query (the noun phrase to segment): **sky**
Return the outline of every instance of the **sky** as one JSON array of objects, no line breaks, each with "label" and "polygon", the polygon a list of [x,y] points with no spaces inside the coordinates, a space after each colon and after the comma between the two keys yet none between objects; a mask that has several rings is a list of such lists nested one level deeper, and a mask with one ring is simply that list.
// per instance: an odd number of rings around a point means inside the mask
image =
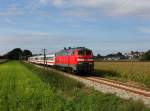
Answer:
[{"label": "sky", "polygon": [[43,48],[46,48],[48,53],[56,52],[66,47],[86,47],[92,49],[95,54],[99,53],[103,55],[110,53],[123,52],[128,52],[132,50],[137,51],[145,51],[150,49],[150,0],[0,0],[0,54],[4,54],[14,48],[18,47],[24,49],[28,49],[36,53],[40,53]]}]

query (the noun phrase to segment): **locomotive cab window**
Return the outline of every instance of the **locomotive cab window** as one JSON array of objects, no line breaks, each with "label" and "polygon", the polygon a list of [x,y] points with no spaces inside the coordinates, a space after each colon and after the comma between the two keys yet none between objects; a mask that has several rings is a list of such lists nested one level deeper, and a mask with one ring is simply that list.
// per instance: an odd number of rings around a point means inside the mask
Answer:
[{"label": "locomotive cab window", "polygon": [[92,55],[92,52],[89,50],[81,50],[77,53],[82,56],[87,55]]},{"label": "locomotive cab window", "polygon": [[78,55],[82,55],[81,56],[85,55],[85,51],[84,50],[80,50],[78,53]]},{"label": "locomotive cab window", "polygon": [[86,50],[86,55],[92,55],[92,52],[88,50]]}]

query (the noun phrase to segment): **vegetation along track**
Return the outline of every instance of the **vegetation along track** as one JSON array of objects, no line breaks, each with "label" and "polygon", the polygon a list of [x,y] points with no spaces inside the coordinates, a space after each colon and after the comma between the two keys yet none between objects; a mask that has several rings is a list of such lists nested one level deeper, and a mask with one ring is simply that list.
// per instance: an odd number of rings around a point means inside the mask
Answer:
[{"label": "vegetation along track", "polygon": [[142,100],[144,104],[148,106],[149,108],[150,106],[150,90],[148,88],[138,87],[140,86],[131,85],[126,83],[120,82],[113,80],[103,78],[99,77],[91,76],[82,77],[84,76],[71,75],[76,77],[77,77],[78,80],[88,85],[88,86],[92,86],[93,87],[97,90],[105,93],[111,93],[115,94],[120,97],[125,99],[129,99],[132,98],[134,100]]},{"label": "vegetation along track", "polygon": [[142,102],[140,100],[139,102],[135,102],[132,100],[124,100],[111,94],[104,94],[100,92],[93,90],[93,88],[87,87],[80,82],[66,77],[60,74],[53,71],[48,71],[30,64],[21,63],[17,61],[10,61],[1,65],[0,66],[0,111],[150,111],[150,109],[144,106]]},{"label": "vegetation along track", "polygon": [[[60,73],[60,74],[64,74],[63,75],[68,77],[71,78],[75,79],[83,83],[88,86],[93,87],[95,87],[93,88],[104,93],[110,93],[115,94],[120,97],[125,99],[129,99],[133,98],[132,99],[137,101],[139,100],[143,101],[143,102],[146,106],[150,107],[150,90],[148,88],[144,88],[137,86],[124,83],[115,81],[116,80],[111,80],[99,77],[91,76],[80,76],[64,72],[56,70],[57,69],[48,68],[48,70],[49,70]],[[43,66],[39,66],[37,67],[41,67]]]}]

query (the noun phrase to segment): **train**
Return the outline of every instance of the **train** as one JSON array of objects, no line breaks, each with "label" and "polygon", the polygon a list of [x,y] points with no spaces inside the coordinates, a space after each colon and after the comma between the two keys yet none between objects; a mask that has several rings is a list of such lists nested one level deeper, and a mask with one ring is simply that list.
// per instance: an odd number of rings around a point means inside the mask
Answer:
[{"label": "train", "polygon": [[49,54],[44,56],[45,55],[33,56],[28,58],[28,61],[31,63],[42,65],[44,65],[46,63],[47,66],[50,66],[58,69],[62,69],[74,72],[80,74],[86,73],[90,74],[93,73],[94,69],[94,61],[93,57],[94,58],[92,50],[88,49],[89,48],[82,47],[70,48],[70,47],[67,49],[65,48],[62,50],[53,54]]}]

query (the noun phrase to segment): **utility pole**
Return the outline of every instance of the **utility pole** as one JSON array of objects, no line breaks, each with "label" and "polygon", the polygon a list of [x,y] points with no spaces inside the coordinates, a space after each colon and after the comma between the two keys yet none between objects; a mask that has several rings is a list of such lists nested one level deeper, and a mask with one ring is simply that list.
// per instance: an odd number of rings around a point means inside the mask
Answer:
[{"label": "utility pole", "polygon": [[46,49],[44,47],[44,68],[45,70],[47,65],[46,54]]}]

